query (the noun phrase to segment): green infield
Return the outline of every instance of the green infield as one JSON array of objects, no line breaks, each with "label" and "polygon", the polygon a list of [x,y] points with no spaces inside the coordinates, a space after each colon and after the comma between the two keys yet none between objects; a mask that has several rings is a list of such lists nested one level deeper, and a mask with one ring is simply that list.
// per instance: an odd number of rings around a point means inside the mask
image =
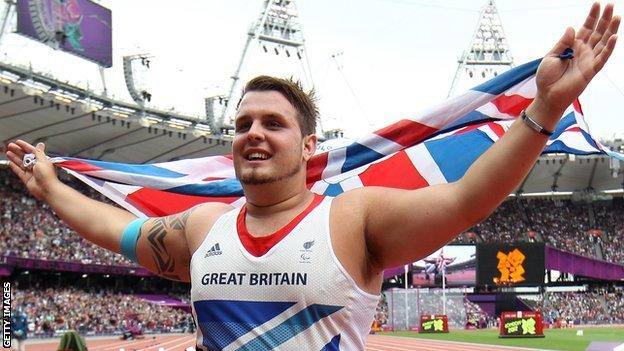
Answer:
[{"label": "green infield", "polygon": [[[548,329],[544,331],[545,338],[506,338],[502,339],[498,337],[498,330],[491,329],[485,330],[452,330],[446,334],[419,334],[416,332],[405,331],[384,333],[384,335],[392,335],[428,339],[498,345],[530,348],[551,350],[584,351],[592,341],[619,342],[624,343],[624,327],[586,327],[581,328],[561,329]],[[577,330],[583,330],[583,336],[577,336]]]}]

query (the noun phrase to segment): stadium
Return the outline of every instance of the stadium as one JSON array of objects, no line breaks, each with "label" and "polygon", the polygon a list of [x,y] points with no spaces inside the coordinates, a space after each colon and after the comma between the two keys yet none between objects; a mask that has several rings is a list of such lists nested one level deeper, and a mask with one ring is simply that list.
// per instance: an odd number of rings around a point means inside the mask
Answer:
[{"label": "stadium", "polygon": [[[167,91],[157,82],[159,57],[138,49],[113,51],[117,38],[114,1],[8,0],[4,3],[0,47],[5,57],[0,63],[0,272],[3,283],[3,329],[22,327],[27,351],[72,349],[107,350],[195,350],[197,325],[193,317],[190,284],[163,278],[122,256],[87,242],[59,219],[50,206],[33,198],[7,166],[6,145],[16,139],[45,143],[47,153],[58,158],[60,180],[89,197],[140,214],[159,216],[187,209],[164,191],[144,188],[132,193],[132,184],[90,176],[67,160],[92,160],[99,165],[175,163],[185,159],[224,160],[232,151],[234,131],[231,118],[242,82],[266,68],[276,74],[296,76],[311,87],[316,76],[310,61],[310,42],[303,39],[302,25],[306,7],[291,0],[258,1],[255,8],[242,4],[237,10],[254,15],[239,21],[253,24],[247,31],[235,31],[236,46],[247,40],[243,51],[230,55],[226,64],[215,58],[217,69],[234,73],[219,89],[203,90],[198,112],[158,102]],[[621,124],[611,126],[614,138],[590,139],[587,147],[566,141],[575,132],[588,129],[580,121],[562,133],[531,169],[530,173],[491,216],[435,252],[411,264],[385,270],[381,295],[366,343],[366,350],[624,350],[624,172],[620,166],[624,143],[619,136]],[[506,72],[515,68],[496,2],[488,0],[467,16],[453,1],[439,6],[462,13],[476,29],[466,50],[455,64],[449,97],[491,79],[504,80]],[[318,155],[343,149],[361,137],[352,131],[364,126],[369,134],[374,128],[370,120],[351,128],[347,120],[320,115]],[[392,179],[377,167],[386,161],[398,174],[405,166],[389,152],[371,165],[362,166],[357,176],[359,186],[380,185],[409,189],[409,181]],[[486,149],[506,130],[505,124],[466,125],[457,132],[437,133],[427,140],[430,151],[446,138],[469,136],[479,131],[489,137]],[[346,88],[339,94],[360,114],[364,100],[360,100],[336,52],[328,60],[339,82],[325,81]],[[334,196],[353,188],[353,179],[339,175],[309,183],[311,190]],[[228,194],[218,200],[187,196],[189,204],[215,200],[240,205],[240,196]],[[612,84],[620,105],[623,100],[621,74]],[[67,65],[90,72],[79,82]],[[426,3],[398,1],[395,6],[436,7]],[[189,87],[168,86],[184,95],[195,87],[189,81]],[[582,119],[580,104],[571,113]],[[49,55],[49,62],[44,65],[36,58]],[[451,181],[441,160],[440,171]],[[468,145],[448,143],[448,148]],[[11,316],[24,318],[16,323]]]}]

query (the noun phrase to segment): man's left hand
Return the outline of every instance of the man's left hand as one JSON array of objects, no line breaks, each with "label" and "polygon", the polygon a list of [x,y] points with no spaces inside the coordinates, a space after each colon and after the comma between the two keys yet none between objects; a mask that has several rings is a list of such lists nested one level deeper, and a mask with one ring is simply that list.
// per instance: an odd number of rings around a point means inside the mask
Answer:
[{"label": "man's left hand", "polygon": [[[607,4],[600,18],[600,3],[594,3],[582,27],[576,33],[572,27],[567,28],[563,36],[550,52],[544,57],[537,71],[536,82],[538,89],[536,99],[544,103],[550,111],[549,115],[560,117],[564,111],[583,91],[591,80],[602,68],[612,53],[616,43],[617,33],[621,18],[613,15],[613,4]],[[560,55],[568,48],[572,48],[574,57],[570,59],[561,58]]]}]

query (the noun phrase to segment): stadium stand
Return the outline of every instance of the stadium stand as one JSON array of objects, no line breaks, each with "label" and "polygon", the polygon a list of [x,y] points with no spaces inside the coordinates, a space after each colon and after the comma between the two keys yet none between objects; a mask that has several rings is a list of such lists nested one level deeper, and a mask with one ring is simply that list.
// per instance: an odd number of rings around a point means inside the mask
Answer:
[{"label": "stadium stand", "polygon": [[12,306],[23,308],[28,316],[30,337],[49,337],[61,335],[68,330],[74,329],[83,335],[121,335],[132,326],[138,326],[144,334],[179,332],[189,332],[195,330],[187,301],[190,297],[188,284],[171,282],[155,277],[144,278],[123,276],[109,276],[67,272],[39,271],[22,271],[14,275],[14,282],[12,292]]},{"label": "stadium stand", "polygon": [[15,303],[26,307],[26,314],[33,317],[30,321],[33,336],[52,336],[73,329],[85,335],[120,334],[127,328],[126,316],[130,311],[142,325],[145,333],[160,333],[190,331],[192,322],[188,313],[181,309],[172,308],[149,302],[139,297],[115,292],[112,288],[84,290],[73,288],[53,289],[55,288],[39,289],[30,288],[15,291]]},{"label": "stadium stand", "polygon": [[[572,253],[616,263],[624,263],[623,243],[624,239],[624,225],[618,220],[624,213],[623,198],[614,198],[611,204],[578,204],[568,199],[511,199],[505,202],[488,219],[466,232],[478,237],[475,242],[543,241],[549,245]],[[469,242],[464,239],[457,242],[464,243]],[[467,237],[466,233],[462,237]]]},{"label": "stadium stand", "polygon": [[532,295],[532,299],[521,298],[522,301],[536,310],[541,310],[545,321],[555,327],[562,327],[585,324],[617,324],[624,323],[624,289],[621,287],[610,285],[608,286],[594,286],[585,291],[548,291],[542,295]]},{"label": "stadium stand", "polygon": [[614,288],[609,290],[605,289],[603,292],[603,296],[605,300],[605,304],[607,307],[607,311],[610,318],[611,318],[610,323],[624,323],[624,288]]},{"label": "stadium stand", "polygon": [[545,295],[544,307],[545,315],[550,318],[553,322],[559,320],[564,320],[569,324],[599,324],[608,323],[610,319],[604,305],[604,300],[601,301],[601,295],[596,292],[562,292],[550,293],[550,292]]},{"label": "stadium stand", "polygon": [[[14,256],[49,260],[72,261],[84,264],[119,265],[133,265],[132,262],[120,255],[93,245],[80,237],[58,219],[46,204],[36,201],[25,192],[18,179],[6,169],[0,169],[0,230],[0,251],[5,256]],[[72,185],[83,192],[96,199],[109,202],[100,195],[78,182],[73,181]]]},{"label": "stadium stand", "polygon": [[492,318],[485,312],[482,309],[477,303],[472,302],[465,298],[464,301],[464,305],[466,312],[466,328],[473,328],[480,329],[487,328],[492,322]]},{"label": "stadium stand", "polygon": [[596,227],[602,229],[602,233],[598,231],[596,239],[603,251],[605,260],[622,263],[624,260],[624,223],[621,218],[624,218],[624,201],[617,199],[620,201],[613,201],[612,207],[604,206],[595,206]]}]

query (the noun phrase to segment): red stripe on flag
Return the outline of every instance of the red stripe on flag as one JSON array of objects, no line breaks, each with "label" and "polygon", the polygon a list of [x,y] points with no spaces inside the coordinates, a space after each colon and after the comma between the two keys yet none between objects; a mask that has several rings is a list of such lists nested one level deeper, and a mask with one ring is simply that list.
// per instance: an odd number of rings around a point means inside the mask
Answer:
[{"label": "red stripe on flag", "polygon": [[64,168],[80,173],[103,170],[103,168],[95,166],[91,164],[85,162],[73,160],[68,160],[55,164],[57,165]]},{"label": "red stripe on flag", "polygon": [[580,132],[583,130],[579,127],[569,127],[569,128],[564,131],[566,132]]},{"label": "red stripe on flag", "polygon": [[324,153],[313,156],[308,162],[307,167],[307,176],[306,180],[307,184],[312,184],[321,179],[323,170],[326,168],[328,160],[328,152],[324,152]]},{"label": "red stripe on flag", "polygon": [[573,103],[573,106],[576,111],[584,115],[580,102],[578,99],[575,99]]},{"label": "red stripe on flag", "polygon": [[198,204],[209,202],[221,202],[229,204],[239,199],[241,197],[212,197],[188,195],[175,193],[147,188],[143,188],[139,190],[127,195],[127,200],[143,212],[151,216],[163,216],[178,213],[188,209]]},{"label": "red stripe on flag", "polygon": [[501,95],[491,101],[501,113],[507,114],[513,116],[519,116],[522,110],[526,109],[533,100],[532,98],[528,98],[518,95]]},{"label": "red stripe on flag", "polygon": [[500,125],[496,123],[491,122],[487,124],[495,134],[500,138],[504,135],[505,131],[503,127]]},{"label": "red stripe on flag", "polygon": [[220,180],[227,179],[223,177],[205,177],[207,178],[203,178],[202,181],[211,181]]},{"label": "red stripe on flag", "polygon": [[438,131],[438,129],[410,120],[403,119],[389,126],[379,130],[373,133],[406,147],[411,146],[423,140],[427,137]]},{"label": "red stripe on flag", "polygon": [[429,185],[426,181],[415,168],[408,156],[403,150],[390,157],[381,162],[372,165],[362,172],[359,176],[364,186],[380,186],[404,189],[415,189],[424,187]]}]

